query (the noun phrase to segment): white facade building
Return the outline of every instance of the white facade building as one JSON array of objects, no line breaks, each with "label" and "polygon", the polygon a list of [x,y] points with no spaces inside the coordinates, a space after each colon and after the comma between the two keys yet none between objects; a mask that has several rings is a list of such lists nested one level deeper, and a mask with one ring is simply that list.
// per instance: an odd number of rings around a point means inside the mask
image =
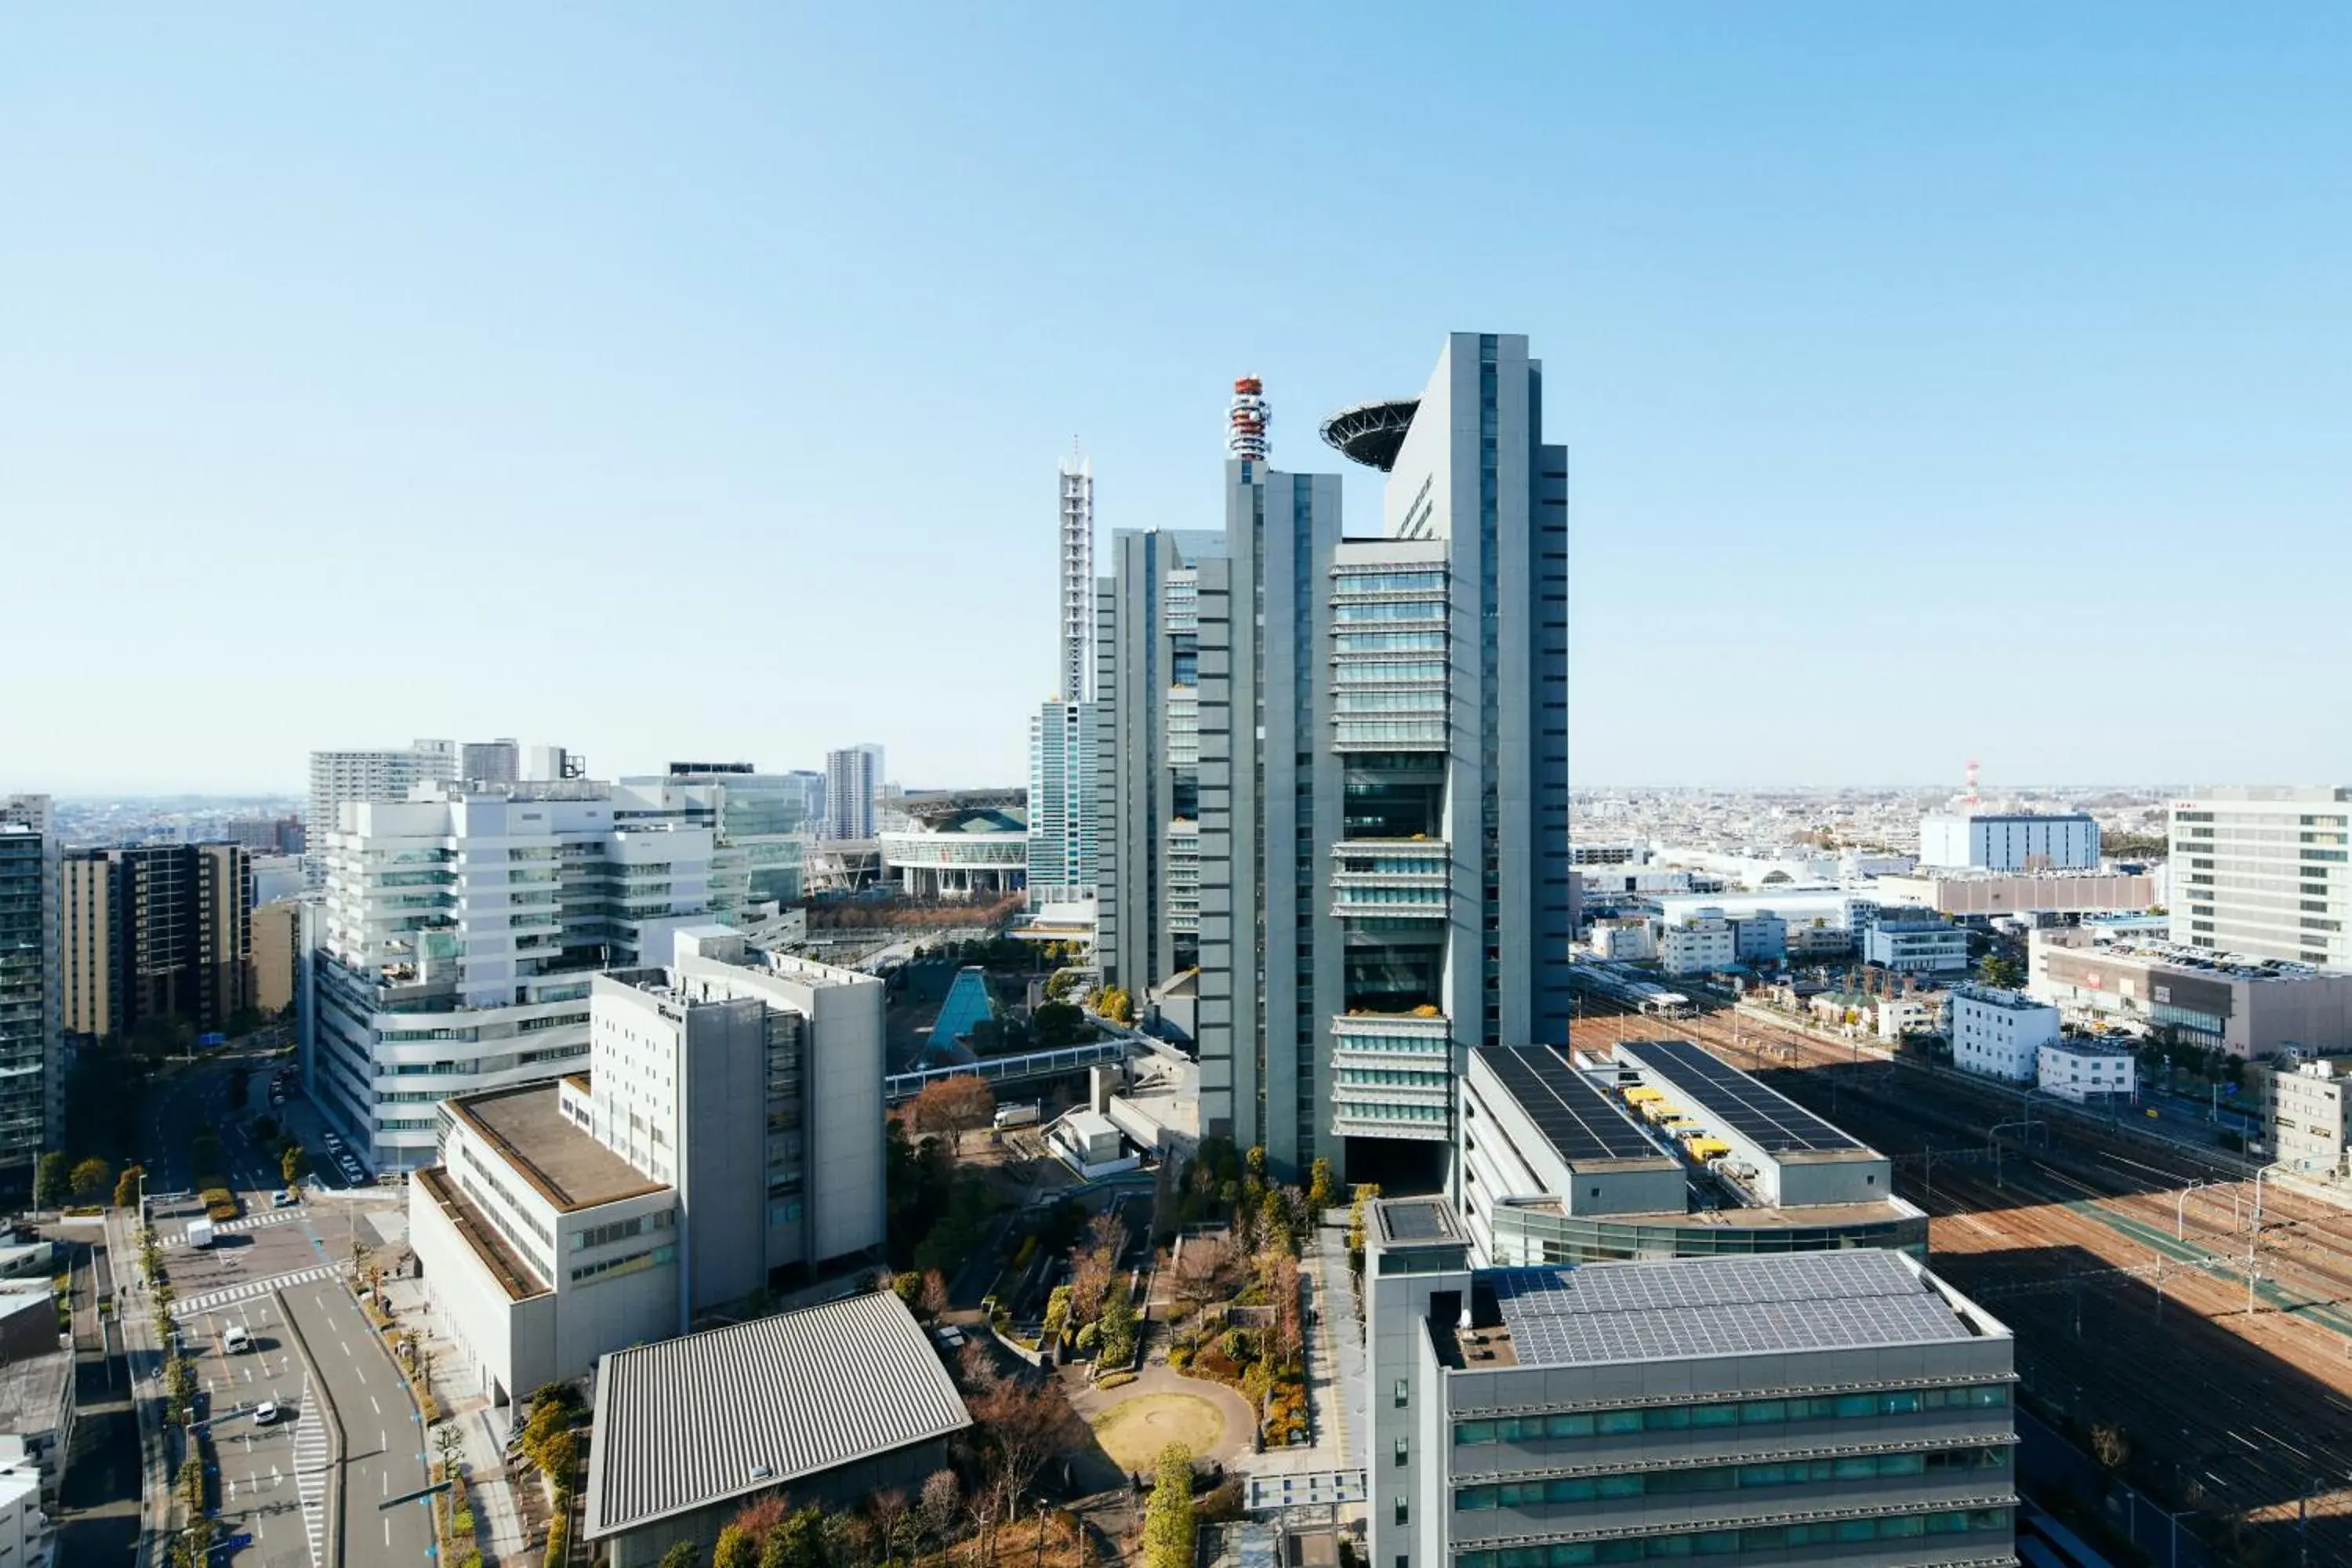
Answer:
[{"label": "white facade building", "polygon": [[453,742],[419,740],[404,750],[315,751],[310,753],[308,805],[304,820],[306,850],[311,860],[311,886],[322,885],[325,875],[321,852],[329,835],[340,827],[341,807],[350,803],[405,800],[417,784],[455,779],[459,757]]},{"label": "white facade building", "polygon": [[824,777],[824,813],[821,837],[832,840],[871,840],[878,831],[883,778],[883,749],[879,744],[865,743],[826,752]]},{"label": "white facade building", "polygon": [[1643,918],[1625,917],[1596,920],[1591,929],[1590,944],[1595,958],[1614,962],[1645,962],[1658,957],[1658,947],[1651,922]]},{"label": "white facade building", "polygon": [[2274,1156],[2282,1164],[2301,1172],[2341,1176],[2347,1169],[2347,1085],[2352,1082],[2352,1057],[2284,1058],[2279,1065],[2258,1075],[2257,1084]]},{"label": "white facade building", "polygon": [[1664,929],[1658,941],[1658,953],[1663,972],[1669,975],[1684,975],[1728,970],[1737,961],[1736,934],[1732,923],[1719,913],[1699,912]]},{"label": "white facade building", "polygon": [[31,1467],[0,1466],[0,1568],[47,1568],[55,1559],[55,1539],[47,1515],[42,1506],[41,1476]]},{"label": "white facade building", "polygon": [[2352,966],[2352,788],[2221,788],[2171,805],[2169,836],[2173,878],[2172,941],[2192,946],[2339,969]]},{"label": "white facade building", "polygon": [[2100,832],[2095,819],[2086,814],[1934,814],[1922,818],[1920,866],[1935,868],[1974,868],[2007,871],[2090,868],[2100,863]]},{"label": "white facade building", "polygon": [[748,949],[738,932],[709,925],[676,933],[673,965],[597,977],[588,1074],[450,1100],[444,1107],[441,1160],[410,1184],[410,1233],[426,1288],[494,1403],[588,1370],[601,1353],[687,1331],[698,1312],[734,1305],[828,1264],[871,1254],[884,1235],[882,983],[869,976]]},{"label": "white facade building", "polygon": [[1969,970],[1968,932],[1939,919],[1898,918],[1885,915],[1861,935],[1864,960],[1898,973],[1960,973]]},{"label": "white facade building", "polygon": [[714,833],[709,910],[721,922],[738,924],[740,912],[753,905],[797,900],[803,894],[805,856],[817,825],[810,773],[761,774],[751,763],[671,763],[666,774],[624,778],[614,791],[615,826],[625,827],[669,825],[709,828]]},{"label": "white facade building", "polygon": [[305,1079],[319,1107],[348,1133],[361,1160],[378,1169],[412,1168],[433,1159],[438,1103],[450,1095],[542,1080],[577,1069],[587,1054],[589,979],[600,968],[635,965],[667,952],[672,931],[710,920],[713,831],[673,823],[617,824],[609,785],[578,781],[473,789],[453,784],[424,786],[413,801],[352,803],[323,847],[327,882],[310,952],[304,1033]]},{"label": "white facade building", "polygon": [[2056,1044],[2062,1038],[2059,1010],[2011,991],[1970,984],[1951,987],[1949,997],[1951,1016],[1950,1031],[1954,1065],[1963,1070],[2011,1082],[2037,1082],[2042,1047]]},{"label": "white facade building", "polygon": [[2134,1099],[2137,1094],[2137,1063],[2132,1052],[2120,1047],[2086,1038],[2071,1037],[2042,1044],[2037,1057],[2037,1083],[2041,1090],[2077,1102],[2107,1099]]}]

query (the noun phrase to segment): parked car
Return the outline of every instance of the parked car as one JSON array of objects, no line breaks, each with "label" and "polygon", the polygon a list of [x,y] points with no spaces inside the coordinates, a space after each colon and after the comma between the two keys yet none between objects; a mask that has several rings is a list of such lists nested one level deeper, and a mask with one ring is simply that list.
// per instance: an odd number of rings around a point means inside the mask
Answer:
[{"label": "parked car", "polygon": [[274,1424],[278,1420],[281,1407],[273,1400],[264,1400],[254,1408],[253,1416],[255,1424],[264,1426]]},{"label": "parked car", "polygon": [[299,1202],[299,1194],[290,1189],[276,1191],[272,1194],[272,1206],[279,1208],[292,1206]]}]

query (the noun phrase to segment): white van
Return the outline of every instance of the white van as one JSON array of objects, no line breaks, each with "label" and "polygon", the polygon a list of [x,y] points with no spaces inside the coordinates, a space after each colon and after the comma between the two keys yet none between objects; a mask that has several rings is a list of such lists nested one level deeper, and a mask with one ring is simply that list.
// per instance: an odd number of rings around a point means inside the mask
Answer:
[{"label": "white van", "polygon": [[224,1349],[230,1353],[240,1353],[251,1350],[252,1341],[248,1330],[241,1325],[233,1324],[226,1327],[223,1335]]}]

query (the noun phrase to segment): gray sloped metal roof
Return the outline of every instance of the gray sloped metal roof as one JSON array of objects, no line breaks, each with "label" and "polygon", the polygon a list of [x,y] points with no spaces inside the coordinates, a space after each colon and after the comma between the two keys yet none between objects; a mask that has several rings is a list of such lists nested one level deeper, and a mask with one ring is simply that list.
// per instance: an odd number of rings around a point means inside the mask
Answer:
[{"label": "gray sloped metal roof", "polygon": [[961,1429],[972,1424],[962,1401],[924,1331],[898,1296],[877,1291],[757,1321],[610,1353],[600,1363],[589,1464],[586,1536],[591,1540]]}]

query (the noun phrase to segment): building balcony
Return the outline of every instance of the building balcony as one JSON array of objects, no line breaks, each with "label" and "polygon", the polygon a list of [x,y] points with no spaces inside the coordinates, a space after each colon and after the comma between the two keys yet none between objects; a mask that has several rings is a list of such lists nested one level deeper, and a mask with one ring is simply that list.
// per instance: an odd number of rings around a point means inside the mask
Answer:
[{"label": "building balcony", "polygon": [[1335,1015],[1329,1022],[1335,1067],[1355,1062],[1367,1066],[1441,1063],[1450,1061],[1451,1020],[1442,1016],[1356,1014]]}]

